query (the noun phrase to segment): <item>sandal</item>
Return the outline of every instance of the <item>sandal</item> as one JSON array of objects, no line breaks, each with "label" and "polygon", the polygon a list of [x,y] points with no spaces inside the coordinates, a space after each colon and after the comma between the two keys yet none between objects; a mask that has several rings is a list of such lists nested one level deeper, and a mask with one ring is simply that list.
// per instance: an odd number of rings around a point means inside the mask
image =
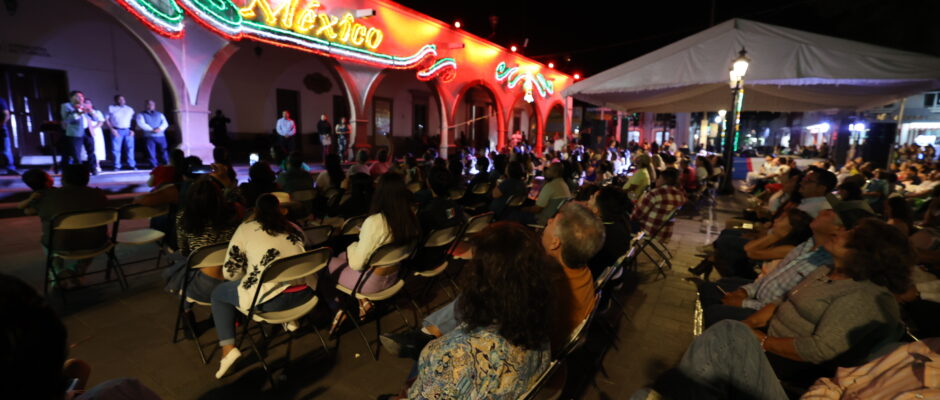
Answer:
[{"label": "sandal", "polygon": [[328,334],[329,337],[335,337],[346,318],[346,314],[342,309],[337,311]]},{"label": "sandal", "polygon": [[369,300],[365,299],[359,299],[359,317],[360,321],[364,321],[369,315],[374,308],[374,303]]}]

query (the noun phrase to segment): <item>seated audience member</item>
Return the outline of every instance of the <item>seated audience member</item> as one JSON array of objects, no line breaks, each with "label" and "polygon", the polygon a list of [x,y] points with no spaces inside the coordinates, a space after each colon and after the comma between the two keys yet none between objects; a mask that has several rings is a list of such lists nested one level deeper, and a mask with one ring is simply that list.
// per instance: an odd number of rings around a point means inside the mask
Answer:
[{"label": "seated audience member", "polygon": [[890,192],[890,185],[888,179],[888,173],[877,168],[873,173],[873,177],[866,183],[862,189],[864,198],[869,204],[873,210],[883,210],[885,201]]},{"label": "seated audience member", "polygon": [[368,151],[364,149],[360,149],[355,156],[355,162],[347,171],[347,176],[351,176],[355,174],[360,173],[370,175],[369,165],[367,164],[369,160],[369,155]]},{"label": "seated audience member", "polygon": [[4,365],[3,390],[4,399],[59,400],[129,399],[142,400],[160,400],[158,396],[135,379],[123,378],[106,381],[86,391],[84,387],[91,372],[90,367],[82,361],[67,358],[68,348],[66,328],[55,312],[37,292],[25,283],[11,276],[0,274],[0,317],[4,322],[0,327],[0,365]]},{"label": "seated audience member", "polygon": [[502,213],[506,208],[510,197],[527,196],[528,190],[524,180],[525,176],[525,172],[521,163],[517,161],[512,161],[507,166],[505,172],[506,178],[493,189],[493,199],[489,209],[498,215]]},{"label": "seated audience member", "polygon": [[276,176],[269,163],[265,161],[260,161],[249,167],[249,181],[238,186],[238,193],[243,200],[242,204],[249,208],[255,205],[258,198],[263,194],[282,191],[276,180]]},{"label": "seated audience member", "polygon": [[452,177],[448,171],[441,169],[433,169],[430,173],[428,179],[428,184],[433,194],[433,198],[418,211],[418,216],[422,231],[426,234],[436,230],[459,225],[463,220],[462,210],[454,201],[449,199],[449,193],[453,185]]},{"label": "seated audience member", "polygon": [[542,249],[536,236],[523,226],[508,222],[498,222],[485,229],[475,243],[474,258],[466,267],[467,277],[461,284],[461,295],[456,314],[458,327],[427,344],[418,361],[416,379],[408,391],[407,399],[466,399],[477,398],[514,400],[523,395],[548,365],[551,359],[549,342],[544,334],[550,327],[555,304],[545,300],[556,298],[551,283],[551,275],[544,267],[550,261]]},{"label": "seated audience member", "polygon": [[646,231],[651,234],[656,233],[656,239],[665,244],[671,239],[673,221],[666,219],[670,214],[685,203],[686,197],[678,186],[678,171],[674,168],[669,168],[660,173],[656,181],[656,187],[641,197],[632,213],[631,218],[638,228]]},{"label": "seated audience member", "polygon": [[[557,350],[589,313],[593,304],[595,294],[594,279],[587,265],[588,261],[597,253],[606,238],[602,221],[586,207],[577,203],[566,203],[548,223],[541,236],[542,247],[554,262],[546,265],[546,268],[556,268],[557,276],[552,285],[556,288],[557,304],[556,322],[548,333],[552,340],[552,348]],[[384,348],[391,353],[400,357],[417,358],[423,347],[431,340],[457,329],[456,308],[462,300],[458,298],[425,317],[422,330],[394,334],[384,334],[379,337]]]},{"label": "seated audience member", "polygon": [[333,153],[327,155],[324,165],[325,169],[317,177],[316,182],[316,187],[320,195],[323,196],[331,189],[339,189],[346,176],[342,169],[341,163],[339,155]]},{"label": "seated audience member", "polygon": [[286,161],[287,164],[286,169],[282,170],[277,176],[277,182],[281,189],[288,193],[305,190],[313,190],[314,182],[312,175],[303,168],[303,158],[300,153],[294,152],[289,155]]},{"label": "seated audience member", "polygon": [[614,264],[620,257],[626,253],[630,246],[631,234],[628,218],[633,206],[625,192],[614,186],[605,186],[600,188],[590,197],[589,206],[602,221],[605,231],[605,239],[601,248],[590,260],[588,264],[593,276],[597,277],[606,268]]},{"label": "seated audience member", "polygon": [[[229,242],[241,222],[238,210],[225,200],[221,186],[212,176],[203,176],[195,181],[188,190],[181,210],[175,216],[176,236],[178,252],[177,268],[167,270],[166,275],[169,279],[167,289],[174,291],[179,290],[187,267],[186,259],[193,251],[205,246],[225,242]],[[202,302],[210,302],[212,292],[216,286],[224,281],[222,266],[199,269],[194,275],[187,289],[187,297]]]},{"label": "seated audience member", "polygon": [[858,183],[850,180],[842,183],[837,186],[837,191],[839,199],[843,201],[856,201],[863,200],[862,190]]},{"label": "seated audience member", "polygon": [[845,208],[840,204],[838,211],[825,210],[810,224],[813,234],[811,238],[797,246],[786,255],[774,270],[760,277],[751,283],[741,279],[723,279],[715,284],[706,283],[700,286],[702,306],[705,311],[705,323],[710,325],[722,319],[742,319],[770,304],[777,302],[784,298],[787,292],[799,283],[813,271],[831,262],[832,255],[827,244],[836,239],[841,232],[853,228],[858,220],[873,215],[864,209],[854,208]]},{"label": "seated audience member", "polygon": [[772,221],[784,212],[799,205],[802,199],[799,189],[803,174],[799,169],[790,169],[782,180],[781,189],[771,194],[766,203],[766,211],[759,209],[757,213],[758,217],[768,218]]},{"label": "seated audience member", "polygon": [[493,157],[493,169],[489,173],[489,180],[491,184],[491,187],[495,188],[499,179],[504,177],[509,161],[509,157],[504,154],[498,154]]},{"label": "seated audience member", "polygon": [[714,175],[714,171],[711,165],[705,157],[701,156],[697,156],[695,160],[695,165],[696,177],[700,184],[704,184]]},{"label": "seated audience member", "polygon": [[910,206],[904,198],[895,194],[888,198],[884,203],[883,214],[888,224],[896,227],[906,236],[910,236],[915,230],[913,219],[913,212]]},{"label": "seated audience member", "polygon": [[[304,232],[285,217],[287,211],[273,194],[266,193],[258,196],[251,218],[238,227],[231,239],[222,269],[223,275],[227,281],[216,286],[211,295],[212,314],[223,355],[215,378],[221,379],[242,354],[235,345],[235,323],[238,312],[247,313],[258,289],[258,285],[264,271],[277,259],[304,253]],[[267,312],[287,310],[305,303],[314,295],[313,290],[316,286],[316,277],[312,276],[286,285],[282,283],[266,283],[262,285],[257,301],[256,310]]]},{"label": "seated audience member", "polygon": [[41,169],[33,168],[23,173],[22,180],[32,191],[29,197],[17,203],[17,208],[23,210],[25,215],[35,215],[37,212],[36,207],[36,203],[48,189],[54,188],[54,182],[51,176]]},{"label": "seated audience member", "polygon": [[811,167],[800,183],[800,192],[803,198],[798,208],[809,214],[811,217],[815,218],[821,210],[831,208],[831,207],[825,196],[833,191],[837,184],[837,179],[831,172],[814,167]]},{"label": "seated audience member", "polygon": [[[410,193],[405,186],[403,177],[396,173],[388,173],[380,176],[368,216],[361,226],[358,241],[349,245],[344,253],[339,255],[330,262],[329,271],[336,282],[348,288],[355,288],[361,274],[366,272],[367,262],[372,253],[381,246],[392,243],[403,245],[416,241],[421,234],[419,222],[411,207]],[[369,275],[361,285],[359,292],[367,294],[381,291],[393,285],[398,279],[399,265],[379,267]],[[341,311],[336,314],[330,333],[335,335],[346,316]],[[360,300],[360,317],[364,318],[373,306],[368,300]]]},{"label": "seated audience member", "polygon": [[234,168],[230,153],[227,148],[223,147],[213,147],[213,158],[214,164],[219,164],[223,165],[227,167],[227,174],[228,180],[234,183],[238,182],[237,181],[237,173]]},{"label": "seated audience member", "polygon": [[887,345],[900,339],[903,333],[898,305],[893,294],[906,291],[910,284],[910,270],[914,261],[912,248],[907,238],[896,229],[877,219],[865,218],[854,229],[842,231],[826,245],[833,258],[833,265],[821,267],[810,273],[780,305],[770,304],[743,321],[723,321],[711,327],[694,340],[676,368],[663,376],[654,387],[667,399],[731,398],[788,399],[778,379],[797,385],[807,385],[818,377],[833,376],[836,367],[858,366]]},{"label": "seated audience member", "polygon": [[343,220],[362,215],[367,214],[372,203],[374,189],[373,180],[368,174],[357,174],[348,177],[346,181],[348,187],[339,199],[339,203],[335,206],[330,214],[340,218],[339,225],[341,225]]},{"label": "seated audience member", "polygon": [[169,152],[169,164],[156,166],[151,170],[148,182],[148,186],[153,187],[152,191],[159,191],[164,185],[181,181],[183,176],[187,170],[187,158],[182,150],[175,149]]},{"label": "seated audience member", "polygon": [[[87,211],[101,209],[108,207],[108,201],[103,191],[97,188],[91,188],[87,186],[89,182],[89,171],[85,165],[72,164],[63,166],[61,179],[62,187],[47,189],[35,203],[36,210],[42,224],[42,244],[47,249],[52,246],[59,251],[100,248],[108,241],[107,234],[108,228],[104,226],[93,228],[56,231],[53,244],[49,240],[53,220],[57,215],[68,212]],[[78,275],[83,274],[91,263],[92,259],[76,261],[73,265],[65,266],[62,260],[57,258],[54,262],[54,268],[60,282],[72,275]],[[73,285],[81,282],[73,280]]]},{"label": "seated audience member", "polygon": [[749,260],[767,263],[782,259],[794,248],[812,237],[812,232],[810,225],[813,220],[808,214],[798,209],[790,209],[774,221],[773,229],[764,237],[750,241],[743,247]]},{"label": "seated audience member", "polygon": [[378,177],[388,172],[392,166],[392,164],[389,160],[388,150],[384,149],[380,149],[376,154],[376,160],[370,165],[369,170],[369,175],[373,177],[373,179],[378,179]]},{"label": "seated audience member", "polygon": [[536,214],[535,221],[537,225],[544,225],[556,208],[549,206],[556,206],[557,202],[563,199],[570,199],[572,195],[563,177],[564,169],[560,163],[554,163],[546,169],[544,175],[545,181],[533,206],[527,207],[526,211],[533,214]]},{"label": "seated audience member", "polygon": [[695,169],[691,168],[689,159],[682,158],[679,162],[680,179],[679,177],[680,187],[687,193],[693,193],[697,191],[700,186]]}]

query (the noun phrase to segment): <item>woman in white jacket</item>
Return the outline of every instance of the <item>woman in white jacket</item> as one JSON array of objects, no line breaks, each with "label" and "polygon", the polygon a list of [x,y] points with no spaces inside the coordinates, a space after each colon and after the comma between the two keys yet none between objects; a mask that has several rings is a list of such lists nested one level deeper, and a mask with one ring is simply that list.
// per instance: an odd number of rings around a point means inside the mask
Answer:
[{"label": "woman in white jacket", "polygon": [[[216,377],[221,378],[240,356],[240,352],[235,346],[235,319],[239,312],[247,313],[252,301],[262,274],[275,260],[303,253],[305,240],[301,229],[286,219],[286,208],[281,208],[278,198],[272,194],[263,194],[257,198],[253,215],[238,227],[231,239],[223,267],[223,276],[228,282],[221,283],[213,290],[211,298],[213,317],[223,355]],[[255,310],[266,312],[287,310],[305,303],[314,295],[313,290],[316,286],[315,276],[294,282],[263,283]]]}]

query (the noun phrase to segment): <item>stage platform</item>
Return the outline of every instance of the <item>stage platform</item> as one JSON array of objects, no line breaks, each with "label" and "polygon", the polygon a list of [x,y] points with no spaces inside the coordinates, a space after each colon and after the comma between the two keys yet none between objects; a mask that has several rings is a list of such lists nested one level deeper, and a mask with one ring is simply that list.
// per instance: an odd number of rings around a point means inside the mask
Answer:
[{"label": "stage platform", "polygon": [[[147,186],[150,170],[104,171],[95,176],[91,176],[89,186],[99,188],[105,191],[112,206],[119,206],[131,202],[133,198],[149,191],[151,188]],[[24,184],[20,176],[0,176],[0,218],[18,217],[24,214],[15,207],[17,203],[27,198],[31,192],[30,188]],[[239,183],[247,182],[248,178],[248,165],[243,163],[234,165]],[[52,172],[52,167],[39,167],[48,171],[55,181],[55,186],[61,186],[60,175]],[[318,164],[309,164],[315,174],[323,168]],[[20,171],[25,172],[26,168]]]}]

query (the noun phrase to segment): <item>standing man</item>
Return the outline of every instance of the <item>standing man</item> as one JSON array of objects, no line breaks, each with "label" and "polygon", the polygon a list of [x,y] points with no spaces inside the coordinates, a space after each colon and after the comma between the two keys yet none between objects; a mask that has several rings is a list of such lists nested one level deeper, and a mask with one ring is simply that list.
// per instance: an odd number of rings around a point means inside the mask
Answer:
[{"label": "standing man", "polygon": [[137,114],[136,122],[146,141],[146,146],[148,154],[148,160],[153,168],[158,166],[167,164],[167,143],[165,135],[165,131],[168,127],[168,123],[163,113],[155,110],[155,100],[147,100],[145,110]]},{"label": "standing man", "polygon": [[12,151],[12,142],[10,133],[6,127],[11,118],[11,114],[7,103],[4,98],[0,97],[0,151],[0,168],[4,169],[4,174],[9,175],[18,175],[18,173],[15,169]]},{"label": "standing man", "polygon": [[134,145],[134,132],[130,129],[134,114],[134,109],[126,104],[126,99],[121,95],[115,95],[114,100],[115,104],[108,106],[109,116],[107,120],[111,135],[114,170],[120,170],[122,167],[121,157],[123,152],[127,167],[132,170],[136,170],[136,165]]},{"label": "standing man", "polygon": [[94,142],[88,130],[90,123],[86,108],[84,104],[85,99],[84,94],[80,91],[72,91],[70,94],[70,102],[64,103],[60,108],[60,113],[65,130],[67,142],[67,148],[63,157],[63,164],[80,164],[80,154],[83,146],[88,156],[89,171],[96,175],[96,170],[94,167],[97,163],[94,152]]},{"label": "standing man", "polygon": [[335,133],[337,137],[338,151],[341,161],[346,159],[349,140],[350,129],[346,117],[342,117],[340,122],[335,126]]},{"label": "standing man", "polygon": [[215,115],[209,120],[209,126],[211,130],[210,137],[210,142],[217,147],[228,147],[229,143],[229,138],[227,130],[227,124],[232,121],[225,115],[221,109],[217,109]]},{"label": "standing man", "polygon": [[291,119],[288,110],[283,110],[281,118],[276,121],[276,131],[278,135],[275,145],[280,147],[284,150],[284,154],[291,154],[293,150],[294,135],[296,134],[296,127],[295,122]]},{"label": "standing man", "polygon": [[326,114],[322,114],[320,120],[317,125],[317,130],[323,150],[322,151],[324,163],[327,154],[329,154],[332,143],[332,125],[328,120]]}]

